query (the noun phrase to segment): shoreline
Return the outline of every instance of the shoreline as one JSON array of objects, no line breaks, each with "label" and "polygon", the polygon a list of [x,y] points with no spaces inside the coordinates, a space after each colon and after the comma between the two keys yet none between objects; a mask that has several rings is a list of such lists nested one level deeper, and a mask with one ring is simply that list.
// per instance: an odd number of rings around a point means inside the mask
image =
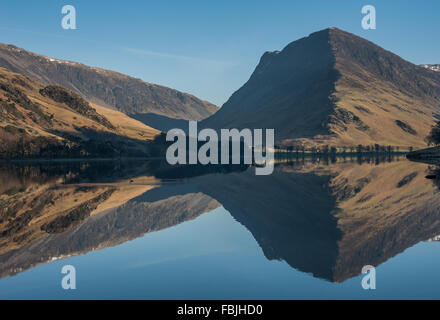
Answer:
[{"label": "shoreline", "polygon": [[45,158],[15,159],[0,159],[0,163],[36,163],[41,162],[45,163],[56,162],[87,162],[120,161],[137,161],[146,160],[150,161],[151,160],[163,160],[166,158],[160,157],[124,157],[120,158],[65,158],[49,159]]}]

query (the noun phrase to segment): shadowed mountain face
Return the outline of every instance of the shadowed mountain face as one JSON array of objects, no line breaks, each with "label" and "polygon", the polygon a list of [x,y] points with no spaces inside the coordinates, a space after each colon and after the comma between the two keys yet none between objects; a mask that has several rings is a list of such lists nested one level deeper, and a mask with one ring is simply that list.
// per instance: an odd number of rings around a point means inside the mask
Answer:
[{"label": "shadowed mountain face", "polygon": [[330,31],[326,30],[312,35],[308,38],[301,39],[289,45],[282,51],[267,52],[262,56],[258,65],[246,84],[233,94],[216,114],[202,122],[202,126],[218,128],[275,128],[276,139],[290,137],[312,137],[318,134],[329,134],[328,128],[321,125],[332,111],[332,104],[329,97],[334,90],[334,84],[338,76],[337,71],[333,68],[335,61],[328,39]]},{"label": "shadowed mountain face", "polygon": [[[164,176],[165,167],[150,164],[143,168],[126,164],[123,170],[109,164],[99,170],[82,166],[53,172],[46,167],[40,167],[41,175],[28,168],[0,170],[6,182],[0,198],[2,205],[0,228],[2,235],[0,243],[0,275],[5,277],[52,260],[117,245],[150,232],[161,230],[195,218],[222,205],[235,219],[249,230],[269,260],[284,260],[293,268],[333,282],[341,282],[360,273],[363,266],[368,264],[377,266],[419,242],[434,238],[440,234],[440,201],[437,183],[426,179],[424,175],[434,171],[423,164],[401,161],[380,163],[371,158],[360,164],[339,160],[334,163],[306,162],[279,163],[271,176],[254,176],[253,168],[233,170],[224,173],[213,173],[210,168],[204,175],[202,169],[188,179],[169,182],[172,177],[170,172],[166,181],[157,179],[155,171]],[[99,176],[88,178],[85,170],[100,171],[104,177],[119,174],[119,179],[98,184]],[[140,170],[148,174],[135,177]]]},{"label": "shadowed mountain face", "polygon": [[[77,92],[93,103],[117,110],[129,115],[138,114],[153,114],[174,119],[199,120],[211,115],[219,109],[214,105],[188,94],[184,93],[166,87],[148,83],[113,71],[87,66],[74,62],[55,59],[33,53],[17,47],[0,43],[0,66],[29,77],[37,81],[47,84],[58,84]],[[157,121],[155,128],[161,130],[161,123]]]},{"label": "shadowed mountain face", "polygon": [[440,73],[412,64],[366,40],[354,35],[335,28],[330,28],[290,43],[282,51],[266,52],[248,81],[240,89],[236,91],[217,113],[201,122],[204,127],[223,128],[274,128],[276,137],[279,142],[291,143],[295,141],[310,144],[356,145],[370,145],[376,143],[388,145],[412,146],[425,146],[424,140],[440,111]]}]

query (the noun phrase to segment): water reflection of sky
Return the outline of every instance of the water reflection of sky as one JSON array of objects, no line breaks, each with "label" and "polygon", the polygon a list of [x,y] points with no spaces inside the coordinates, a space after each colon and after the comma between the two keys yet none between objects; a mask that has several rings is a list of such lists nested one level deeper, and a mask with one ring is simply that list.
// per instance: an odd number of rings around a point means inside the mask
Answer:
[{"label": "water reflection of sky", "polygon": [[[0,298],[21,298],[30,299],[41,298],[60,299],[83,298],[184,299],[299,299],[316,298],[320,299],[357,298],[367,299],[388,298],[438,298],[438,291],[440,260],[438,253],[440,242],[423,242],[411,248],[377,268],[377,289],[373,291],[364,291],[361,286],[361,276],[350,279],[341,284],[321,280],[291,268],[285,262],[267,260],[249,232],[239,224],[221,207],[196,219],[160,232],[152,233],[118,246],[43,265],[20,274],[0,281]],[[77,270],[77,289],[68,291],[62,289],[60,283],[62,276],[60,270],[64,264],[74,265]]]},{"label": "water reflection of sky", "polygon": [[[252,179],[258,179],[252,174],[245,176],[246,172],[233,173],[221,181],[230,181],[230,190],[223,190],[217,200],[226,204],[185,221],[114,246],[39,265],[12,276],[0,279],[0,298],[51,299],[92,298],[175,299],[305,299],[312,298],[325,299],[440,298],[438,293],[440,258],[438,254],[440,242],[424,242],[437,230],[426,213],[416,211],[426,206],[434,215],[437,210],[436,188],[433,182],[424,178],[427,167],[421,164],[387,164],[386,172],[379,171],[382,167],[368,164],[355,167],[351,166],[328,173],[328,167],[318,174],[318,180],[311,180],[307,175],[316,173],[317,168],[284,168],[283,174],[261,181],[266,188],[277,190],[271,183],[288,183],[283,177],[296,172],[290,177],[300,185],[300,177],[307,177],[304,182],[321,184],[330,176],[331,194],[338,199],[337,222],[343,233],[334,244],[337,251],[337,259],[324,268],[332,269],[337,281],[333,282],[310,273],[322,259],[317,255],[327,253],[314,247],[328,238],[316,233],[307,238],[308,243],[296,243],[303,238],[287,234],[279,236],[272,233],[288,231],[301,232],[299,228],[274,224],[260,225],[273,214],[287,215],[281,221],[290,221],[288,204],[281,191],[277,191],[280,208],[262,205],[265,212],[260,212],[244,199],[248,194],[243,191],[243,202],[234,200],[235,185],[246,188],[250,195],[258,193],[259,189],[252,189]],[[350,246],[346,244],[350,237],[352,219],[349,208],[364,216],[372,211],[364,208],[368,202],[362,192],[372,194],[368,188],[347,195],[347,185],[359,186],[358,180],[365,181],[365,176],[373,177],[379,172],[380,176],[401,174],[388,187],[382,181],[383,189],[373,196],[373,200],[392,216],[403,214],[396,200],[403,202],[407,197],[411,202],[432,192],[427,198],[423,198],[424,204],[417,204],[394,221],[385,213],[384,218],[391,220],[389,228],[382,229],[378,226],[368,226],[370,221],[377,223],[375,216],[367,217],[365,225],[371,228],[366,238],[362,233],[354,233],[359,239]],[[191,188],[176,186],[155,191],[148,196],[148,192],[130,201],[162,201],[168,197],[181,197],[185,191],[194,194],[202,189],[213,197],[212,183],[216,188],[229,188],[210,176],[201,176],[190,180]],[[354,260],[358,249],[363,253],[381,256],[377,270],[377,290],[369,291],[361,289],[361,276]],[[61,287],[61,267],[67,264],[75,265],[77,272],[77,290],[64,291]],[[369,179],[370,188],[375,188],[374,179]],[[308,246],[313,250],[298,252]],[[303,211],[291,209],[296,215]],[[295,193],[312,191],[300,189]],[[376,207],[377,215],[384,214]],[[340,190],[339,181],[345,182]],[[375,247],[378,241],[381,247]]]}]

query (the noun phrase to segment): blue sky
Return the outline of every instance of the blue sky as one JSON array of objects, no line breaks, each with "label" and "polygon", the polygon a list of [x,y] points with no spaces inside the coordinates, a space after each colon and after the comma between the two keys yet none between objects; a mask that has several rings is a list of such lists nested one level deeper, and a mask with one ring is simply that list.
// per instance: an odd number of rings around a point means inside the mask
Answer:
[{"label": "blue sky", "polygon": [[[121,72],[155,83],[181,90],[220,105],[247,80],[264,52],[281,49],[289,43],[315,31],[334,26],[364,37],[414,63],[440,63],[440,18],[440,0],[412,1],[359,1],[355,0],[313,1],[206,0],[154,1],[97,1],[85,0],[7,1],[1,0],[0,23],[0,42],[15,44],[28,50],[58,58],[76,61]],[[377,29],[365,31],[361,27],[361,7],[368,4],[375,5],[377,12]],[[61,28],[61,7],[67,4],[74,5],[77,11],[77,30],[65,30]]]}]

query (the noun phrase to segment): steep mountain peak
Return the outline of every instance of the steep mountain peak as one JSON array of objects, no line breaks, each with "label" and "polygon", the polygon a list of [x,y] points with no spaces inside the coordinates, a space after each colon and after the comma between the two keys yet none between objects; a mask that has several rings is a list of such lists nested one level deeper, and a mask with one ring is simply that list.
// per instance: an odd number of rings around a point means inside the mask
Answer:
[{"label": "steep mountain peak", "polygon": [[269,51],[264,54],[250,78],[240,89],[236,91],[217,113],[202,122],[202,126],[217,128],[274,128],[277,141],[280,143],[313,145],[328,144],[343,146],[381,144],[400,146],[424,146],[426,136],[440,111],[440,74],[411,63],[369,41],[351,33],[333,27],[318,31],[290,43],[280,51]]}]

